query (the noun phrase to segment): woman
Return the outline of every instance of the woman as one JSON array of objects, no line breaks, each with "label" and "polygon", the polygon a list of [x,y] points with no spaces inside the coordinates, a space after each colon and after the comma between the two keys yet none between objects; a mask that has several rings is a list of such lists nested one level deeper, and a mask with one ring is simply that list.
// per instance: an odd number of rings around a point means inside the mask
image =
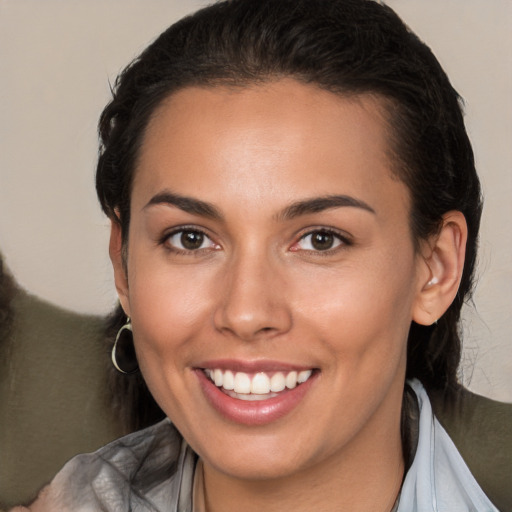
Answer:
[{"label": "woman", "polygon": [[125,372],[118,350],[131,332],[140,370],[155,400],[170,419],[117,441],[96,453],[71,459],[35,504],[32,510],[291,510],[418,511],[497,510],[479,486],[444,429],[434,417],[425,388],[454,399],[459,389],[456,372],[460,357],[458,327],[461,305],[470,296],[481,210],[480,188],[458,98],[431,51],[410,32],[389,8],[369,0],[237,0],[215,4],[170,27],[123,72],[100,122],[101,146],[96,186],[102,207],[112,222],[110,250],[120,302],[127,318],[113,351],[114,364]]}]

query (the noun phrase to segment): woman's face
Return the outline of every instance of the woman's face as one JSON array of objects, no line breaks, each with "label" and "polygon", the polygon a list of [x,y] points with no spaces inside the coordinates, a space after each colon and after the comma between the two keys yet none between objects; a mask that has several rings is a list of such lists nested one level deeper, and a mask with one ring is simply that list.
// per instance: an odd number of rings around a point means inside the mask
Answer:
[{"label": "woman's face", "polygon": [[119,229],[112,229],[117,284],[125,311],[131,316],[140,367],[155,399],[208,466],[236,478],[275,478],[337,460],[365,446],[373,449],[399,433],[399,420],[406,362],[406,339],[421,288],[428,277],[423,260],[415,253],[409,226],[409,195],[406,186],[393,175],[385,123],[377,100],[370,97],[343,97],[289,79],[245,88],[187,88],[169,97],[154,114],[143,141],[133,186],[126,281],[119,258]]}]

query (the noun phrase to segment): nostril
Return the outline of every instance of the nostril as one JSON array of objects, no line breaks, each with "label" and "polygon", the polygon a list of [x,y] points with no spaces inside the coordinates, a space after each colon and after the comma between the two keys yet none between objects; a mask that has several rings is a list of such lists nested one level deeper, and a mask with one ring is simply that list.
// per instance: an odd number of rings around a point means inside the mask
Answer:
[{"label": "nostril", "polygon": [[277,329],[272,327],[265,327],[258,329],[255,333],[256,336],[260,335],[266,335],[274,333],[278,330]]},{"label": "nostril", "polygon": [[226,334],[230,333],[246,341],[261,337],[271,337],[280,333],[287,332],[291,326],[291,313],[285,300],[276,300],[275,296],[270,300],[267,293],[262,293],[262,290],[245,286],[232,286],[216,307],[213,313],[213,320],[215,329]]}]

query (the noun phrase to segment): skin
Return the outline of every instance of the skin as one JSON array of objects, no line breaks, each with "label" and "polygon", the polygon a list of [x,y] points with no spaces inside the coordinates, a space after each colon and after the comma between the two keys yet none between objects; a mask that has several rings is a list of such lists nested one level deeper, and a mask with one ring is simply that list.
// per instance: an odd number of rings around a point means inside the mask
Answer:
[{"label": "skin", "polygon": [[[242,88],[188,88],[173,95],[160,107],[148,125],[133,186],[127,261],[123,267],[119,229],[114,224],[111,249],[120,299],[132,322],[140,367],[156,400],[203,460],[209,510],[259,510],[263,501],[270,510],[283,510],[284,506],[310,510],[313,503],[322,510],[338,510],[341,502],[352,510],[376,510],[375,505],[392,506],[403,469],[399,425],[406,361],[406,339],[411,319],[432,324],[439,312],[428,285],[435,271],[438,281],[457,280],[460,268],[445,262],[444,252],[430,242],[422,255],[415,252],[409,224],[410,201],[408,188],[393,175],[386,123],[377,99],[370,97],[345,98],[288,79],[264,85]],[[274,360],[317,369],[320,374],[298,406],[282,418],[264,426],[246,426],[227,420],[212,407],[203,394],[194,371],[204,360],[231,358],[245,361]],[[334,194],[353,197],[373,210],[348,205],[290,217],[283,214],[293,203]],[[220,218],[191,213],[168,203],[149,204],[154,197],[167,192],[210,203]],[[178,237],[165,238],[183,226],[204,232],[208,238],[198,251],[182,251]],[[313,250],[308,235],[323,227],[340,234],[329,251]],[[440,237],[459,254],[461,226],[449,220]]]},{"label": "skin", "polygon": [[[113,221],[110,249],[119,296],[126,314],[131,317],[139,365],[154,397],[203,461],[206,500],[208,511],[253,510],[324,510],[385,511],[391,509],[404,474],[400,434],[400,414],[406,366],[406,340],[411,320],[429,325],[442,315],[455,296],[463,267],[466,228],[462,213],[449,211],[437,236],[422,242],[420,252],[415,251],[409,223],[410,197],[407,187],[394,176],[385,117],[378,99],[370,96],[344,97],[287,79],[261,85],[238,88],[187,88],[172,95],[157,109],[146,131],[133,184],[127,257],[124,261],[120,227]],[[196,369],[206,361],[226,358],[252,362],[273,360],[316,370],[318,375],[298,405],[288,414],[267,424],[248,426],[229,420],[212,407],[200,387]],[[348,196],[360,204],[290,213],[290,204],[333,195]],[[161,200],[163,193],[209,203],[218,216],[195,213]],[[183,250],[179,231],[184,228],[206,234],[199,250]],[[311,243],[311,233],[323,229],[334,231],[332,249],[318,251]]]}]

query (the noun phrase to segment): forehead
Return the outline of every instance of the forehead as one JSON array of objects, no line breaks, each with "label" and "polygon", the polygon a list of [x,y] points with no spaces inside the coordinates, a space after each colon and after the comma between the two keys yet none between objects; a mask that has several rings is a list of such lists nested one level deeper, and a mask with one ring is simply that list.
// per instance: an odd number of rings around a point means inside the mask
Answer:
[{"label": "forehead", "polygon": [[340,187],[336,192],[372,196],[395,185],[404,196],[404,185],[396,181],[393,170],[388,130],[383,102],[374,96],[366,95],[343,96],[289,79],[242,87],[189,87],[172,94],[157,108],[148,125],[142,145],[134,183],[134,192],[140,184],[149,193],[163,187],[170,187],[186,194],[191,192],[210,202],[219,197],[215,188],[221,182],[224,192],[268,201],[274,195],[293,200],[295,195],[325,195]]},{"label": "forehead", "polygon": [[339,130],[346,124],[345,119],[350,116],[348,122],[353,125],[352,134],[359,135],[364,131],[384,148],[388,145],[387,100],[375,94],[342,94],[330,92],[315,85],[301,83],[291,77],[279,80],[255,84],[206,86],[190,86],[176,91],[162,101],[150,118],[143,140],[142,152],[157,138],[163,136],[188,137],[199,128],[212,129],[208,136],[222,135],[225,129],[242,128],[242,137],[251,130],[259,136],[274,140],[275,130],[288,129],[281,135],[296,136],[301,131],[309,137],[328,139],[336,139],[341,135],[345,138],[350,135],[345,129],[342,135]]}]

